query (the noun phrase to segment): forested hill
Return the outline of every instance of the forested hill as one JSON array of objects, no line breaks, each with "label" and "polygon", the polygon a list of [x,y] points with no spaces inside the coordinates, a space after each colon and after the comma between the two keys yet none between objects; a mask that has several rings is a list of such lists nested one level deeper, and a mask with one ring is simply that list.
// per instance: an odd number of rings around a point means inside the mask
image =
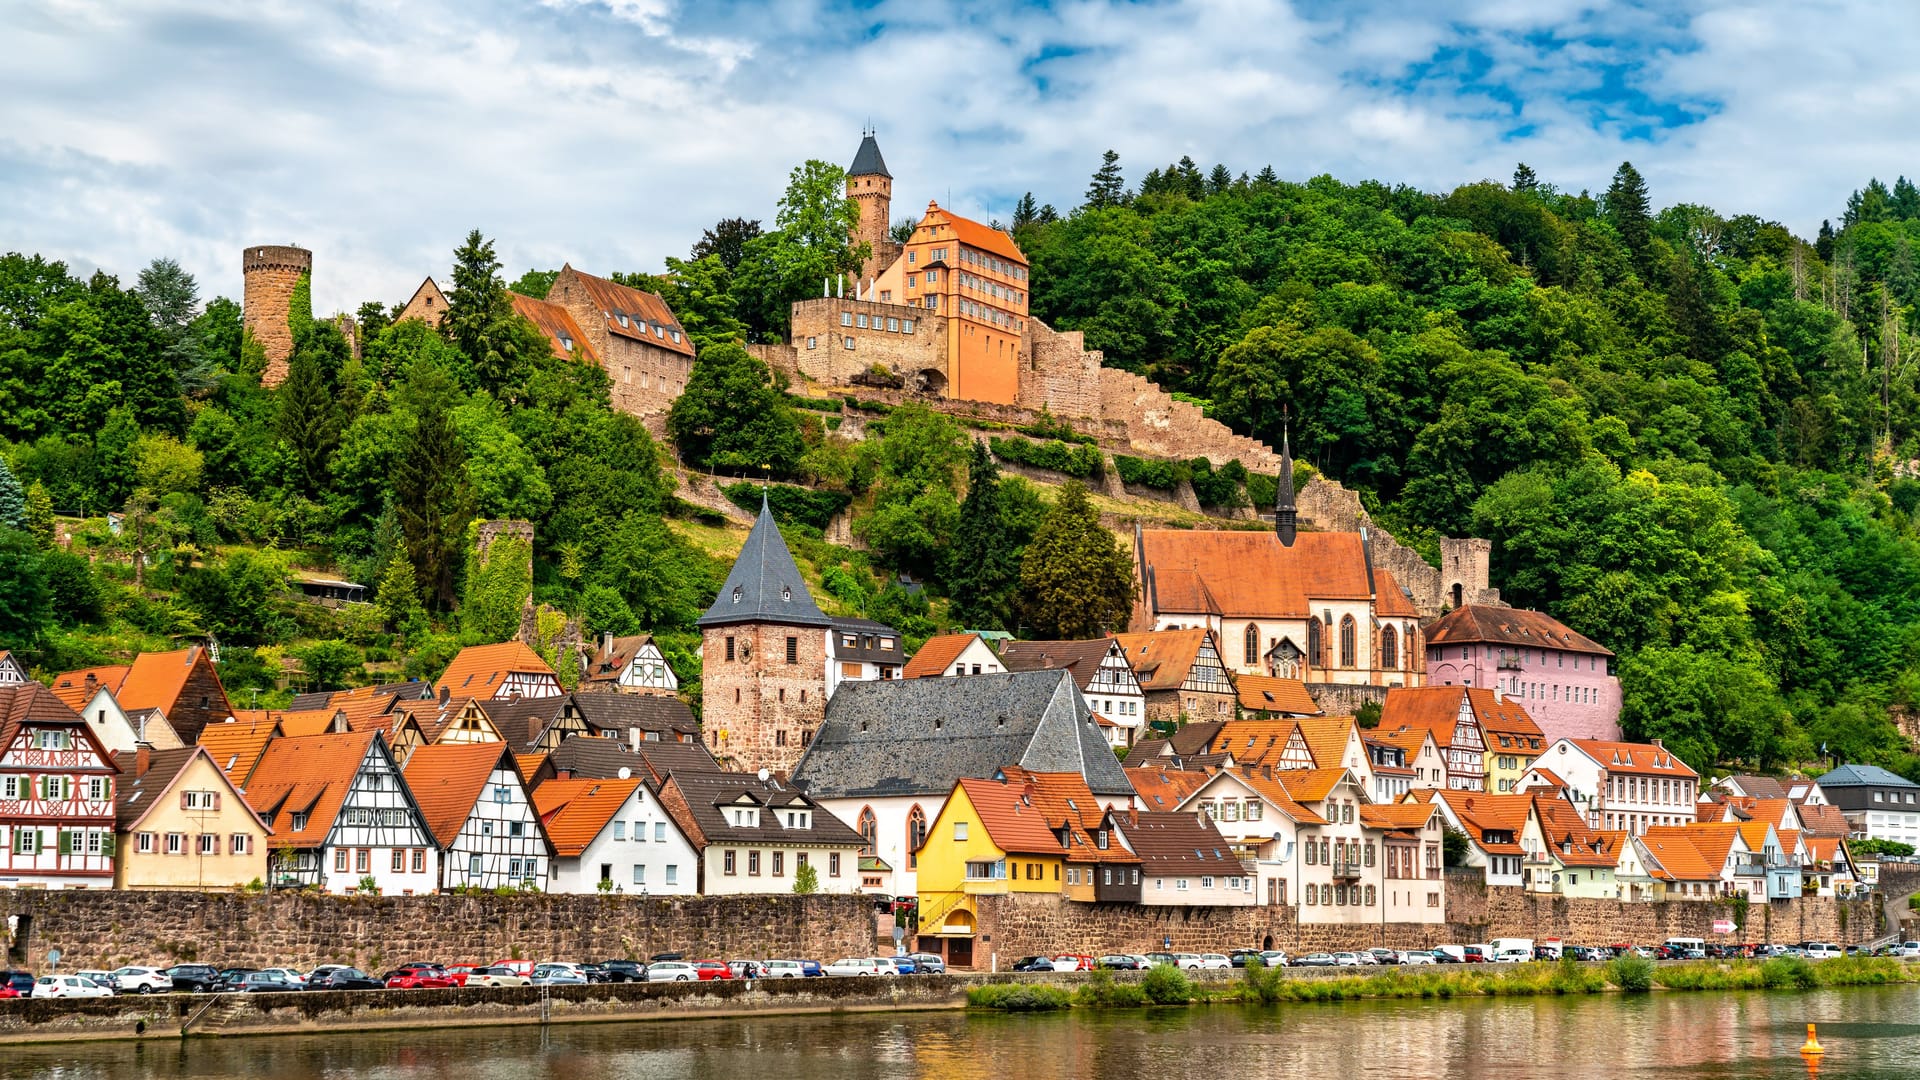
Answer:
[{"label": "forested hill", "polygon": [[[1624,166],[1603,196],[1569,195],[1529,171],[1437,195],[1379,183],[1287,182],[1176,163],[1131,181],[1111,154],[1078,207],[1062,213],[1024,198],[1010,228],[1032,260],[1034,313],[1270,443],[1289,414],[1295,451],[1354,490],[1398,537],[1430,552],[1440,534],[1493,539],[1495,583],[1512,603],[1544,608],[1618,652],[1630,734],[1662,738],[1695,767],[1813,765],[1823,754],[1920,771],[1894,721],[1920,697],[1920,549],[1913,347],[1920,192],[1871,182],[1813,242],[1735,208],[1666,207]],[[200,303],[194,283],[163,257],[126,284],[105,273],[77,280],[53,253],[0,257],[0,450],[19,484],[0,473],[0,646],[21,649],[42,672],[107,661],[200,634],[220,637],[234,686],[271,686],[280,653],[293,652],[320,683],[432,672],[461,643],[511,634],[525,592],[598,630],[663,632],[693,686],[692,621],[717,589],[726,561],[677,500],[644,425],[610,410],[602,372],[559,359],[512,309],[492,247],[476,232],[455,254],[444,332],[392,321],[396,296],[360,307],[361,357],[296,297],[291,374],[276,392],[258,386],[263,359],[229,300]],[[858,444],[778,390],[734,340],[780,338],[787,305],[853,265],[842,172],[812,161],[797,169],[767,231],[748,216],[719,222],[663,275],[623,278],[663,292],[702,353],[670,428],[687,462],[716,469],[763,462],[852,509],[869,553],[824,544],[817,529],[787,530],[832,605],[894,622],[912,639],[956,623],[1036,628],[1020,587],[1020,553],[1064,500],[1012,476],[995,499],[963,499],[993,468],[949,419],[919,408],[872,419]],[[532,519],[539,540],[531,583],[469,572],[470,521],[498,515]],[[291,557],[371,584],[379,603],[344,615],[280,600]],[[52,511],[86,517],[74,552],[53,549]],[[552,272],[532,267],[512,288],[542,296]],[[933,600],[889,586],[903,569],[925,580]],[[126,510],[126,528],[109,536],[105,510]]]},{"label": "forested hill", "polygon": [[1808,243],[1771,220],[1689,204],[1658,210],[1636,169],[1623,165],[1603,196],[1565,193],[1521,165],[1510,183],[1472,183],[1440,196],[1374,182],[1348,186],[1323,176],[1300,185],[1182,163],[1154,170],[1131,188],[1111,155],[1078,209],[1063,217],[1023,199],[1014,232],[1033,262],[1035,314],[1059,328],[1082,330],[1107,359],[1206,401],[1213,415],[1272,443],[1290,409],[1295,450],[1347,485],[1403,540],[1474,534],[1495,541],[1494,580],[1511,603],[1544,608],[1620,653],[1630,732],[1664,737],[1690,760],[1809,761],[1821,753],[1887,763],[1915,776],[1917,763],[1887,717],[1920,695],[1920,546],[1916,542],[1920,447],[1914,362],[1920,191],[1875,181],[1846,201],[1844,218]]}]

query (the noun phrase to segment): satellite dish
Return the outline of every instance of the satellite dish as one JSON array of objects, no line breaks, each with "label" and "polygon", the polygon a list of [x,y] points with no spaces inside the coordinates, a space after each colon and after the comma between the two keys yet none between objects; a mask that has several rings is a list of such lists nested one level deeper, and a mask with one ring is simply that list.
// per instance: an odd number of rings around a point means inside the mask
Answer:
[{"label": "satellite dish", "polygon": [[632,772],[631,767],[623,766],[618,769],[617,778],[623,781],[631,778]]},{"label": "satellite dish", "polygon": [[769,780],[770,776],[769,770],[763,767],[757,773],[758,778],[761,782],[765,782]]}]

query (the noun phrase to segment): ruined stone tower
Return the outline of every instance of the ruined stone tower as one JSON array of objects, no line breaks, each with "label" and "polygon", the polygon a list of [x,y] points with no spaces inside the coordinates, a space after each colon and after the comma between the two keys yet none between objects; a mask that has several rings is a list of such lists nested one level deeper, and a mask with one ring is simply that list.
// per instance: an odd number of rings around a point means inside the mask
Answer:
[{"label": "ruined stone tower", "polygon": [[847,193],[858,205],[860,217],[851,241],[856,246],[863,242],[869,245],[870,256],[861,269],[860,278],[865,279],[875,277],[898,257],[899,247],[890,237],[891,176],[878,147],[874,132],[869,130],[863,133],[863,140],[847,173]]},{"label": "ruined stone tower", "polygon": [[257,246],[246,248],[243,258],[243,324],[262,346],[267,359],[262,384],[272,388],[285,380],[293,344],[289,320],[289,305],[300,279],[311,274],[312,252],[295,246]]}]

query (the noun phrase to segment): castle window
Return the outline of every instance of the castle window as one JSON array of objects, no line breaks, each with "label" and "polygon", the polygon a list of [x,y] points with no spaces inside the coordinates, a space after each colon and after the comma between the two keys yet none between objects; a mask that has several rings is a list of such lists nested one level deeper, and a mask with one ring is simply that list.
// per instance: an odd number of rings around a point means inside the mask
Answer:
[{"label": "castle window", "polygon": [[910,319],[902,319],[901,333],[910,334],[914,333],[914,320]]},{"label": "castle window", "polygon": [[817,338],[811,336],[807,338],[807,347],[809,350],[813,350],[817,348]]},{"label": "castle window", "polygon": [[868,328],[868,318],[866,314],[862,313],[857,315],[855,324],[857,328]]},{"label": "castle window", "polygon": [[926,307],[931,310],[937,309],[939,296],[935,295],[930,295],[926,297]]},{"label": "castle window", "polygon": [[855,348],[855,339],[851,336],[844,337],[844,348],[850,351]]},{"label": "castle window", "polygon": [[841,314],[841,325],[846,326],[853,326],[853,313],[843,311]]},{"label": "castle window", "polygon": [[1343,667],[1354,667],[1356,651],[1355,645],[1356,627],[1351,616],[1344,616],[1340,628],[1340,662]]},{"label": "castle window", "polygon": [[623,382],[630,384],[632,381],[632,374],[630,366],[623,367]]},{"label": "castle window", "polygon": [[890,332],[899,332],[899,320],[896,318],[887,318],[887,330]]},{"label": "castle window", "polygon": [[788,664],[798,664],[798,638],[794,636],[789,636],[785,638],[786,660]]},{"label": "castle window", "polygon": [[884,303],[888,303],[892,301],[891,290],[881,290],[880,295],[880,301]]},{"label": "castle window", "polygon": [[1397,668],[1398,664],[1398,636],[1394,628],[1390,625],[1383,627],[1381,634],[1381,655],[1380,666],[1387,669]]}]

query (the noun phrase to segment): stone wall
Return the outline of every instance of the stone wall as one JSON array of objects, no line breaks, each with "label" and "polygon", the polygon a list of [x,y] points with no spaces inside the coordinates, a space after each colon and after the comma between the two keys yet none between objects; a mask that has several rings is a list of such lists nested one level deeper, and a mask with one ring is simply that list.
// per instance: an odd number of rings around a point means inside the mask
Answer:
[{"label": "stone wall", "polygon": [[877,943],[872,906],[866,897],[777,895],[670,898],[569,895],[354,897],[147,892],[0,890],[0,909],[14,921],[9,958],[38,970],[48,949],[61,948],[65,970],[198,961],[227,965],[308,967],[334,961],[380,972],[407,960],[482,962],[505,958],[587,960],[680,951],[691,957],[796,956],[825,959],[872,953]]},{"label": "stone wall", "polygon": [[985,968],[996,953],[1003,968],[1013,958],[1033,954],[1139,952],[1163,948],[1170,939],[1175,951],[1225,951],[1235,948],[1281,948],[1293,953],[1371,947],[1418,948],[1489,941],[1496,937],[1559,938],[1572,945],[1655,944],[1678,935],[1725,941],[1788,942],[1823,940],[1845,943],[1869,940],[1876,934],[1876,917],[1871,902],[1809,897],[1751,907],[1743,933],[1714,935],[1713,920],[1732,917],[1733,908],[1712,902],[1639,903],[1554,897],[1512,888],[1489,889],[1475,876],[1449,873],[1445,899],[1448,922],[1436,924],[1323,925],[1299,922],[1299,909],[1287,907],[1195,908],[1073,903],[1053,896],[1019,894],[979,898],[975,968]]},{"label": "stone wall", "polygon": [[1354,716],[1361,705],[1373,701],[1384,707],[1388,687],[1381,686],[1322,683],[1310,683],[1305,685],[1310,696],[1326,716]]},{"label": "stone wall", "polygon": [[1030,319],[1022,342],[1018,404],[1037,411],[1044,408],[1059,417],[1102,417],[1101,376],[1102,353],[1084,348],[1084,335],[1078,331],[1056,332],[1038,319]]},{"label": "stone wall", "polygon": [[1136,374],[1112,368],[1100,368],[1100,418],[1123,425],[1130,447],[1153,456],[1182,460],[1205,456],[1217,466],[1236,459],[1251,471],[1277,474],[1280,456],[1265,444],[1235,433],[1225,425],[1206,417],[1200,408],[1175,399],[1152,382]]},{"label": "stone wall", "polygon": [[[782,775],[789,774],[825,717],[826,632],[821,628],[744,623],[707,627],[703,633],[702,726],[714,756],[729,767],[748,772],[764,768]],[[796,662],[787,663],[786,641],[794,638]],[[728,661],[728,639],[733,639],[733,659]]]},{"label": "stone wall", "polygon": [[292,295],[301,278],[312,273],[312,252],[305,249],[289,246],[259,246],[246,248],[243,255],[243,325],[261,345],[266,357],[263,385],[274,388],[285,380],[293,344],[288,316]]},{"label": "stone wall", "polygon": [[[877,366],[902,379],[905,387],[932,393],[944,392],[947,380],[946,317],[901,305],[832,297],[804,300],[793,305],[789,345],[798,371],[813,382],[834,386],[852,385],[852,380]],[[844,325],[842,316],[852,316],[855,325]],[[913,333],[903,332],[907,321],[913,324]],[[869,323],[864,328],[856,324],[862,317]],[[848,339],[854,341],[851,350],[845,346]]]}]

